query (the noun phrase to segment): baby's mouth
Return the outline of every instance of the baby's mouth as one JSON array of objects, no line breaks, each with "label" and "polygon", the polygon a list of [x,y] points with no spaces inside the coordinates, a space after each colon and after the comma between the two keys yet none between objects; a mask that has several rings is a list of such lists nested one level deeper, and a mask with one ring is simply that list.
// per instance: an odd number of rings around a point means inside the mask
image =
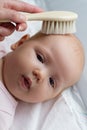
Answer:
[{"label": "baby's mouth", "polygon": [[28,76],[22,75],[21,84],[22,82],[22,87],[26,89],[30,89],[32,82]]}]

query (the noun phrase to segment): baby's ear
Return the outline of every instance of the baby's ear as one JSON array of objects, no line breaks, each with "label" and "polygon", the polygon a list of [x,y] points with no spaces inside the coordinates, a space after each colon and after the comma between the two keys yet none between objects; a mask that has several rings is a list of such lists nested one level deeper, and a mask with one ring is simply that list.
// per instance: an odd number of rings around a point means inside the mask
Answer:
[{"label": "baby's ear", "polygon": [[11,49],[14,50],[19,46],[23,44],[24,42],[30,38],[30,35],[26,34],[27,35],[22,36],[22,38],[18,41],[15,43],[11,45]]}]

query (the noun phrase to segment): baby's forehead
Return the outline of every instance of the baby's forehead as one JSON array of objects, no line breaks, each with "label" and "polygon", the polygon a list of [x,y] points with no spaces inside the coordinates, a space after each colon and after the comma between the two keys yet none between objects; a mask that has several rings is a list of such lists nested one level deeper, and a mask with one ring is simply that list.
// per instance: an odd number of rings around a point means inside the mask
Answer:
[{"label": "baby's forehead", "polygon": [[[73,35],[69,34],[65,35],[61,34],[63,35],[58,34],[60,35],[57,34],[53,35],[55,34],[45,35],[47,34],[37,33],[33,38],[34,40],[40,40],[42,43],[45,42],[43,43],[48,42],[50,45],[50,43],[54,45],[57,44],[59,45],[60,43],[63,44],[61,43],[65,44],[69,43],[71,45],[73,42],[74,44],[77,43],[78,39]],[[32,39],[32,38],[31,38],[31,39]]]},{"label": "baby's forehead", "polygon": [[68,52],[69,49],[74,50],[79,50],[81,47],[80,41],[73,35],[51,35],[43,37],[43,42],[45,43],[46,41],[46,44],[50,44],[48,45],[53,47],[54,48],[59,49],[63,50],[61,49],[66,49]]},{"label": "baby's forehead", "polygon": [[64,52],[71,53],[71,52],[74,53],[80,53],[82,50],[81,51],[82,47],[82,46],[80,42],[77,37],[71,34],[65,35],[55,35],[57,34],[53,35],[48,35],[40,33],[39,33],[37,34],[32,38],[40,45],[43,45],[45,47],[50,48],[48,47],[52,48],[52,51],[54,49],[56,51],[64,51],[63,54]]}]

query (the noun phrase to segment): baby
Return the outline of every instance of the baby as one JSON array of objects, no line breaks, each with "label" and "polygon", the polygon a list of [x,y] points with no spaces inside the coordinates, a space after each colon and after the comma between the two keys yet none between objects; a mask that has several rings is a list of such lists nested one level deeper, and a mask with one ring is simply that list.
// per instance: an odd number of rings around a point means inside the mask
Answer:
[{"label": "baby", "polygon": [[14,117],[18,99],[24,101],[24,102],[33,103],[42,102],[53,98],[60,95],[63,90],[71,86],[77,82],[80,78],[83,69],[84,63],[84,53],[83,48],[80,42],[77,37],[71,34],[63,35],[49,35],[43,34],[40,32],[34,36],[30,38],[26,35],[23,37],[16,43],[11,46],[12,51],[7,54],[5,54],[5,50],[4,49],[0,47],[0,57],[2,53],[4,55],[3,56],[0,60],[0,130],[9,130],[12,124]]},{"label": "baby", "polygon": [[30,38],[27,35],[21,38],[17,43],[12,45],[11,48],[13,51],[4,56],[0,61],[0,79],[2,83],[4,86],[15,99],[18,99],[26,102],[33,103],[45,101],[53,98],[61,94],[62,91],[76,83],[80,78],[83,69],[84,63],[84,51],[80,41],[76,37],[76,36],[72,34],[60,35],[49,35],[43,34],[40,32],[34,36]]}]

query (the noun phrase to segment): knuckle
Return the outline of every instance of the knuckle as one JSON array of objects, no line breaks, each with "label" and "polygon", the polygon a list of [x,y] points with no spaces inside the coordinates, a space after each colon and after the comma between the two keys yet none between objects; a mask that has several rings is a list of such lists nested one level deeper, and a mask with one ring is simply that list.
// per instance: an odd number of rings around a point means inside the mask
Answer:
[{"label": "knuckle", "polygon": [[17,13],[12,11],[12,13],[10,15],[11,20],[14,21],[16,21],[14,20],[18,18],[18,17]]},{"label": "knuckle", "polygon": [[22,14],[18,12],[14,11],[12,11],[12,15],[11,13],[10,18],[13,22],[18,23],[24,22],[26,19],[26,17]]}]

